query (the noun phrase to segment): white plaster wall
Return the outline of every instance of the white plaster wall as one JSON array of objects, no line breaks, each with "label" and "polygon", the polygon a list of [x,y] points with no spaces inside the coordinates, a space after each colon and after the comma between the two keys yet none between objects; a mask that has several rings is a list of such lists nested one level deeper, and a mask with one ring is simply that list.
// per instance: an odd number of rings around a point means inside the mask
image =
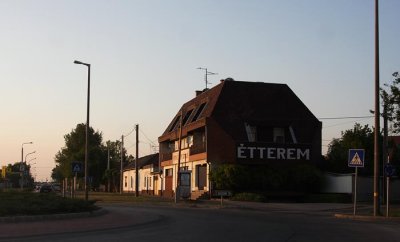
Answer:
[{"label": "white plaster wall", "polygon": [[322,188],[322,192],[329,193],[344,193],[351,194],[352,192],[352,174],[335,174],[327,173],[325,174],[324,175],[325,181],[325,185],[323,189]]},{"label": "white plaster wall", "polygon": [[[135,179],[135,170],[128,170],[123,172],[123,192],[131,192],[135,191],[135,183],[134,185]],[[125,186],[125,176],[127,179],[127,186]]]}]

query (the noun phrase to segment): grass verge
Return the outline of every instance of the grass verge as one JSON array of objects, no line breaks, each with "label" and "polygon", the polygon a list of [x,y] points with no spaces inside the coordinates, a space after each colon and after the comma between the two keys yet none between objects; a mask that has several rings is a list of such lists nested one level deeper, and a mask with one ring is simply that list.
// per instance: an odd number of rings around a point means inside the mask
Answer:
[{"label": "grass verge", "polygon": [[[108,203],[124,203],[147,204],[169,204],[173,202],[172,198],[166,198],[158,196],[146,195],[141,195],[137,198],[134,193],[125,193],[121,194],[117,193],[97,192],[89,192],[88,196],[90,200],[93,200],[97,202]],[[78,198],[84,198],[84,194],[81,190],[76,194]]]},{"label": "grass verge", "polygon": [[80,199],[76,199],[64,198],[60,196],[53,193],[45,193],[47,194],[40,193],[9,191],[7,192],[0,192],[0,216],[9,216],[32,215],[58,214],[63,213],[68,213],[87,212],[94,211],[100,208],[94,205],[95,201],[85,201]]}]

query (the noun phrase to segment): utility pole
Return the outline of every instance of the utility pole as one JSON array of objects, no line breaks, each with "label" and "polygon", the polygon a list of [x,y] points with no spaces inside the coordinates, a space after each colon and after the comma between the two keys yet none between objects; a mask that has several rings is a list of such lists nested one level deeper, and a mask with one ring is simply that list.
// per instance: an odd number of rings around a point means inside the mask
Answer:
[{"label": "utility pole", "polygon": [[122,135],[121,138],[121,156],[120,173],[120,194],[122,194],[123,188],[123,153],[124,139],[124,135]]},{"label": "utility pole", "polygon": [[378,185],[379,181],[379,157],[380,159],[379,150],[379,144],[380,122],[380,116],[379,97],[380,99],[379,93],[380,89],[379,82],[379,74],[380,76],[379,69],[379,17],[378,4],[378,0],[375,0],[375,117],[374,148],[374,167],[373,198],[373,216],[376,216],[380,214],[379,193],[379,189]]},{"label": "utility pole", "polygon": [[388,118],[387,107],[388,103],[386,98],[383,98],[383,136],[382,155],[382,180],[379,179],[381,183],[380,187],[382,192],[381,194],[382,198],[383,198],[381,203],[383,204],[385,200],[385,192],[384,194],[385,189],[385,185],[386,175],[384,171],[385,164],[389,162],[388,141]]},{"label": "utility pole", "polygon": [[107,187],[107,191],[110,192],[111,188],[110,190],[110,176],[109,178],[110,172],[110,149],[109,145],[111,144],[107,143],[108,156],[107,157],[107,181],[108,179],[107,185],[108,183]]},{"label": "utility pole", "polygon": [[138,167],[139,151],[139,126],[137,123],[135,127],[136,133],[136,149],[135,166],[135,170],[136,174],[135,179],[135,196],[138,197],[139,195],[139,171]]},{"label": "utility pole", "polygon": [[178,142],[178,155],[177,174],[176,184],[175,195],[175,202],[176,204],[179,198],[180,188],[180,169],[181,151],[181,147],[182,133],[183,115],[183,109],[181,109],[180,122],[179,137]]}]

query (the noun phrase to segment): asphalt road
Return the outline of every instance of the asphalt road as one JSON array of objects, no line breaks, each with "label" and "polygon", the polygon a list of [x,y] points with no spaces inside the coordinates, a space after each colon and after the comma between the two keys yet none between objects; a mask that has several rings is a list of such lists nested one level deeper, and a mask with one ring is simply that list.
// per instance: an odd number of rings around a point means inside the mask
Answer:
[{"label": "asphalt road", "polygon": [[[76,232],[69,231],[50,234],[44,229],[39,235],[14,238],[8,238],[7,241],[94,241],[187,241],[191,242],[202,241],[244,241],[248,242],[253,241],[360,241],[400,241],[400,227],[398,222],[376,221],[365,222],[334,218],[330,212],[308,212],[296,211],[240,209],[234,208],[229,209],[207,208],[137,207],[118,205],[106,206],[110,213],[124,215],[125,222],[113,228],[97,228],[92,226],[87,229]],[[137,221],[130,224],[130,220]],[[109,221],[111,225],[114,221]]]}]

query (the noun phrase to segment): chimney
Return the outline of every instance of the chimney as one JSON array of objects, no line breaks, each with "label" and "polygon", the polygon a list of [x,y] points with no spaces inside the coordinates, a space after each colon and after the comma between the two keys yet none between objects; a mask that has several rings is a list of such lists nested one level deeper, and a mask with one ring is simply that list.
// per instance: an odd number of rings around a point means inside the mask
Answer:
[{"label": "chimney", "polygon": [[196,97],[202,93],[204,91],[196,90],[195,93],[196,93]]}]

